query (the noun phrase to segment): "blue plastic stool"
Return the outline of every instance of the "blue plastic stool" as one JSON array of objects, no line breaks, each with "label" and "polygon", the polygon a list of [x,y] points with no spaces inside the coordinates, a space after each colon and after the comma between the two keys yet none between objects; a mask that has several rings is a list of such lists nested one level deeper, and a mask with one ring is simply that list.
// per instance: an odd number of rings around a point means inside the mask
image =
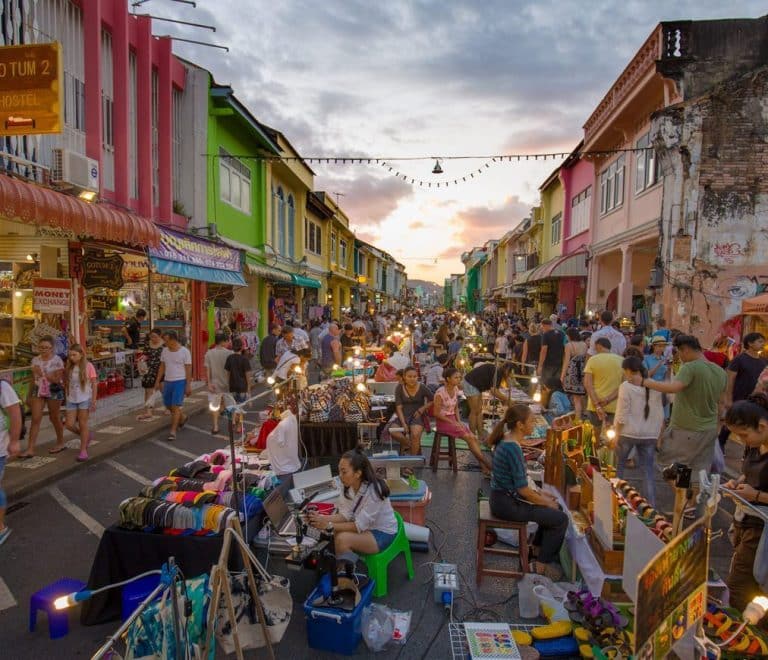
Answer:
[{"label": "blue plastic stool", "polygon": [[153,590],[158,586],[161,576],[156,574],[146,576],[127,584],[122,587],[121,604],[121,609],[122,621],[125,622]]},{"label": "blue plastic stool", "polygon": [[31,633],[35,630],[38,610],[43,610],[48,614],[49,634],[50,639],[57,639],[68,635],[68,627],[69,613],[67,609],[59,611],[55,609],[54,602],[56,598],[82,590],[87,584],[78,580],[67,578],[63,578],[47,586],[33,594],[30,598],[30,606],[29,629]]}]

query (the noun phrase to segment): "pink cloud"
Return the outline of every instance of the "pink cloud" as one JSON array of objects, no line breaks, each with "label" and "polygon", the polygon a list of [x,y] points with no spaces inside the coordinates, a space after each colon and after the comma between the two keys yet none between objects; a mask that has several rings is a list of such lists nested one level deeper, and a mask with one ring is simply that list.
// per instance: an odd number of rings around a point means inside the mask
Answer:
[{"label": "pink cloud", "polygon": [[505,233],[519,224],[520,220],[529,215],[531,206],[515,195],[508,197],[502,205],[494,208],[482,207],[472,207],[459,212],[451,219],[450,224],[456,227],[453,237],[456,245],[443,251],[439,256],[443,258],[455,257],[475,246],[480,246],[489,240],[501,238]]},{"label": "pink cloud", "polygon": [[352,179],[321,180],[322,188],[335,197],[335,193],[341,193],[339,203],[349,217],[351,226],[361,227],[378,225],[391,213],[397,208],[400,201],[412,195],[412,185],[394,177],[378,178],[368,174]]},{"label": "pink cloud", "polygon": [[408,225],[409,229],[414,230],[421,229],[426,227],[425,223],[421,221],[414,221]]}]

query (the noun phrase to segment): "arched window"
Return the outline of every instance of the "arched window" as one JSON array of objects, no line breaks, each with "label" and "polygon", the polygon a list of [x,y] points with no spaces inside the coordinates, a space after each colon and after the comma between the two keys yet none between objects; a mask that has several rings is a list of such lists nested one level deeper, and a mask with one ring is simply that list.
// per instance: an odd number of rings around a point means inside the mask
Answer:
[{"label": "arched window", "polygon": [[289,195],[287,201],[288,212],[287,225],[287,256],[293,259],[295,254],[295,204],[293,195]]},{"label": "arched window", "polygon": [[277,194],[277,201],[278,211],[277,215],[278,219],[278,231],[276,244],[274,246],[280,255],[286,255],[286,241],[287,237],[286,230],[286,214],[284,193],[282,187],[278,187]]},{"label": "arched window", "polygon": [[278,207],[277,200],[278,202],[277,191],[273,184],[271,191],[272,193],[271,200],[272,198],[271,219],[271,228],[270,243],[276,248],[278,241],[277,211]]}]

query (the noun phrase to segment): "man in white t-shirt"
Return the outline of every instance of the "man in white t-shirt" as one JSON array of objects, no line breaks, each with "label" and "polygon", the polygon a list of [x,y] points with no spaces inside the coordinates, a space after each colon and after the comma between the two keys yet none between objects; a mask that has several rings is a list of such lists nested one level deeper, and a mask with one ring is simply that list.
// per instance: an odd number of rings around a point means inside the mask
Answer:
[{"label": "man in white t-shirt", "polygon": [[163,349],[160,358],[160,365],[155,386],[159,391],[162,382],[163,403],[171,411],[171,426],[168,438],[169,442],[175,440],[177,429],[183,426],[187,420],[183,413],[182,409],[184,398],[191,394],[191,369],[192,361],[190,351],[179,343],[177,331],[170,330],[165,333],[166,345]]},{"label": "man in white t-shirt", "polygon": [[215,333],[215,345],[206,352],[204,360],[208,390],[209,409],[212,415],[212,435],[219,433],[218,423],[220,412],[222,408],[222,397],[229,389],[229,376],[225,368],[228,357],[234,353],[225,346],[229,338],[225,333]]},{"label": "man in white t-shirt", "polygon": [[20,453],[20,439],[22,424],[22,416],[20,400],[13,388],[7,381],[0,381],[0,406],[3,410],[0,414],[0,546],[6,541],[12,531],[5,524],[5,513],[7,505],[6,495],[2,487],[2,479],[8,455],[14,456]]}]

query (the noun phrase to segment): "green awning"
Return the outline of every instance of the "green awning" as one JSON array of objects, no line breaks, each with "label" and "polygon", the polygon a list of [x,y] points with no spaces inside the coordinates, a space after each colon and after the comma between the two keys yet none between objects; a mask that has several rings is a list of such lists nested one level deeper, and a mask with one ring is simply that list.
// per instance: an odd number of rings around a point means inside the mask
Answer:
[{"label": "green awning", "polygon": [[321,288],[321,282],[315,279],[292,273],[291,274],[292,279],[294,285],[300,287],[317,289]]},{"label": "green awning", "polygon": [[293,284],[293,278],[292,274],[282,270],[265,265],[252,255],[246,252],[246,258],[245,269],[248,274],[271,281],[290,284]]}]

